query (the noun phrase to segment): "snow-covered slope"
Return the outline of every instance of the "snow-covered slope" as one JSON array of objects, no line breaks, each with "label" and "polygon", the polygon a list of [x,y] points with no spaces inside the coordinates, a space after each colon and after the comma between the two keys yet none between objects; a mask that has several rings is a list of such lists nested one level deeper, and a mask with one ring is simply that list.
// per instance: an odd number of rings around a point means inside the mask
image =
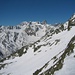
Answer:
[{"label": "snow-covered slope", "polygon": [[12,54],[8,57],[2,60],[1,59],[0,66],[0,70],[1,68],[0,73],[2,75],[75,75],[75,70],[74,72],[75,68],[74,64],[75,62],[75,27],[75,23],[71,23],[74,24],[74,25],[69,24],[69,21],[68,21],[62,25],[60,24],[54,27],[53,26],[49,27],[48,26],[48,30],[46,30],[46,33],[42,38],[35,42],[31,44],[24,46],[19,50],[13,54]]},{"label": "snow-covered slope", "polygon": [[26,45],[27,45],[36,41],[46,34],[46,28],[47,24],[42,24],[38,22],[23,22],[19,25],[15,26],[10,26],[4,27],[6,26],[0,26],[0,54],[1,58],[3,58],[11,54],[17,50],[21,48]]}]

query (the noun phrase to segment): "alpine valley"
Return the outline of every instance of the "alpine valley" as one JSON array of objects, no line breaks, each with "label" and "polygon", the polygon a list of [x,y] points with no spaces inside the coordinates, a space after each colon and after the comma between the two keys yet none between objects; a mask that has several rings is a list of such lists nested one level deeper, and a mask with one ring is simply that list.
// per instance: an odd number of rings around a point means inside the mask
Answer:
[{"label": "alpine valley", "polygon": [[48,24],[47,24],[46,20],[41,23],[42,22],[25,22],[25,21],[18,25],[14,26],[0,26],[0,75],[75,75],[75,14],[73,14],[70,18],[69,20],[64,23],[59,23],[54,25]]}]

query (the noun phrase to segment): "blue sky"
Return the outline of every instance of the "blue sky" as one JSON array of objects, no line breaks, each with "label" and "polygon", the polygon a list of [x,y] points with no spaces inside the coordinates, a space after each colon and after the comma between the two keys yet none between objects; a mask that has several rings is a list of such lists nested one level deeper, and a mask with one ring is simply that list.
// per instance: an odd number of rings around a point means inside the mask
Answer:
[{"label": "blue sky", "polygon": [[24,21],[40,21],[47,20],[48,23],[52,24],[62,22],[62,23],[69,19],[72,14],[75,13],[75,0],[0,0],[0,25],[15,25],[19,24]]}]

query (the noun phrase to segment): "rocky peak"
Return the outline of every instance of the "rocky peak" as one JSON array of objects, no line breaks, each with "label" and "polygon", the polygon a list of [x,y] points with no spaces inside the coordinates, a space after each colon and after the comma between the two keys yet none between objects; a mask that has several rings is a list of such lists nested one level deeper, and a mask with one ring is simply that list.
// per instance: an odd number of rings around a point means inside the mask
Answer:
[{"label": "rocky peak", "polygon": [[70,20],[71,20],[75,19],[75,13],[71,16]]}]

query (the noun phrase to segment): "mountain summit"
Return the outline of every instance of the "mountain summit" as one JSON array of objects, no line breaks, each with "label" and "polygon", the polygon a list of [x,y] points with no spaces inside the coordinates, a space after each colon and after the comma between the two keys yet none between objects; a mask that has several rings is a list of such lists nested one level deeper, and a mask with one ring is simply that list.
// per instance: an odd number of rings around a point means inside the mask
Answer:
[{"label": "mountain summit", "polygon": [[1,58],[0,63],[0,74],[3,75],[75,75],[75,43],[75,18],[74,14],[68,21],[63,24],[57,24],[56,26],[52,26],[45,23],[33,22],[24,22],[17,26],[11,27],[1,27],[1,31],[0,38],[1,36],[0,45],[0,54]]},{"label": "mountain summit", "polygon": [[7,27],[3,26],[0,26],[0,55],[1,57],[0,58],[4,58],[15,52],[19,49],[22,48],[22,47],[32,43],[36,41],[46,34],[46,26],[45,25],[38,22],[23,22],[19,25],[15,26],[5,26]]}]

